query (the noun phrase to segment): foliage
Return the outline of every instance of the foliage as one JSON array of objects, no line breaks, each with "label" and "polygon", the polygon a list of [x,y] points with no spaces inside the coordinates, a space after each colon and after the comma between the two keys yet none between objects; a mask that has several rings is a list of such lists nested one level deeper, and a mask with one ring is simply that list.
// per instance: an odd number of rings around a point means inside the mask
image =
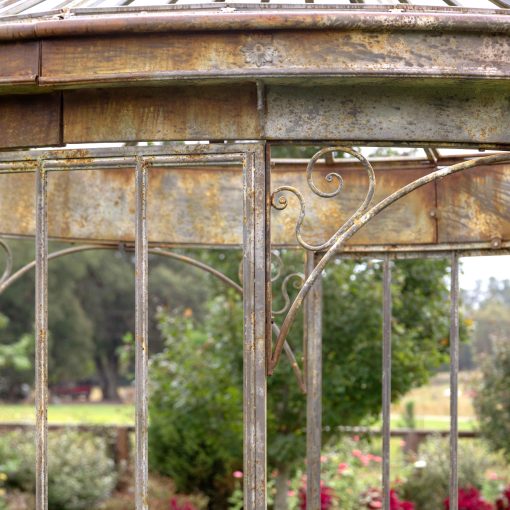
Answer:
[{"label": "foliage", "polygon": [[[401,493],[403,497],[415,503],[417,510],[436,510],[442,507],[448,496],[449,476],[449,448],[447,439],[433,438],[421,446],[418,459],[413,470],[401,486]],[[506,471],[501,458],[489,452],[482,442],[477,441],[459,442],[458,467],[459,487],[474,488],[479,491],[483,490],[489,495],[495,491],[490,486],[497,483],[490,474],[497,465],[502,471]]]},{"label": "foliage", "polygon": [[5,485],[7,478],[7,476],[5,472],[1,471],[1,467],[0,470],[0,510],[7,510],[7,503],[5,497],[6,493],[5,489]]},{"label": "foliage", "polygon": [[[481,323],[486,334],[490,336],[490,349],[493,353],[487,357],[482,365],[482,377],[474,398],[474,406],[478,419],[481,433],[485,436],[490,445],[496,450],[501,450],[510,460],[510,444],[508,440],[510,432],[510,396],[508,390],[508,383],[510,376],[510,343],[509,331],[506,327],[510,314],[510,287],[506,281],[501,293],[494,292],[481,305],[479,315],[485,319]],[[490,326],[488,314],[496,313],[491,319],[494,325]]]},{"label": "foliage", "polygon": [[[344,436],[337,442],[326,449],[321,458],[321,477],[323,488],[327,486],[327,497],[331,496],[331,508],[335,510],[358,510],[364,505],[363,494],[370,488],[379,484],[381,464],[381,456],[372,453],[373,448],[368,441],[357,436],[352,437]],[[298,504],[303,502],[306,480],[304,465],[296,474],[292,482],[292,491],[293,495],[290,500],[291,508]]]},{"label": "foliage", "polygon": [[[25,376],[32,372],[33,346],[33,340],[32,335],[25,334],[17,341],[6,344],[0,344],[0,367],[1,371],[0,380],[0,395],[7,395],[13,392],[23,397],[19,385],[14,390],[11,385],[13,374],[22,379]],[[0,331],[8,326],[9,321],[7,317],[0,313]]]},{"label": "foliage", "polygon": [[[53,510],[89,510],[110,495],[116,483],[116,474],[105,441],[89,434],[67,431],[49,435],[48,454],[48,495],[49,507]],[[35,480],[35,451],[33,438],[20,430],[2,436],[0,442],[0,457],[3,463],[2,469],[8,475],[7,485],[27,492],[33,492]]]},{"label": "foliage", "polygon": [[[153,467],[175,478],[181,488],[197,487],[209,493],[218,493],[218,483],[225,476],[224,488],[231,490],[231,473],[240,466],[242,435],[242,304],[238,295],[221,287],[222,296],[211,300],[206,315],[206,327],[197,321],[182,325],[177,317],[163,319],[162,332],[166,339],[164,352],[156,357],[151,369],[154,379],[154,391],[151,403]],[[338,439],[338,425],[354,425],[378,418],[381,407],[381,322],[382,269],[380,263],[343,261],[329,266],[324,276],[324,329],[323,342],[324,380],[335,382],[324,386],[323,405],[324,443]],[[393,289],[394,302],[392,399],[396,400],[410,389],[427,381],[430,371],[444,360],[448,345],[448,315],[444,310],[449,295],[445,280],[448,265],[442,261],[400,261],[395,266]],[[306,411],[304,398],[299,390],[289,363],[283,357],[276,371],[268,382],[268,463],[273,470],[293,469],[304,457]],[[215,252],[210,259],[232,277],[238,272],[239,258],[234,253]],[[289,251],[282,253],[287,273],[303,269],[301,254]],[[297,319],[289,337],[297,358],[301,359],[302,320]],[[282,305],[277,296],[273,307],[277,309]],[[195,459],[206,457],[202,462]]]},{"label": "foliage", "polygon": [[[118,400],[117,386],[124,376],[129,380],[133,368],[120,359],[129,339],[127,335],[134,328],[134,259],[132,253],[121,250],[97,250],[79,253],[53,260],[49,265],[49,383],[71,382],[95,376],[99,380],[105,399]],[[181,263],[151,254],[149,282],[151,293],[149,304],[149,316],[153,319],[157,306],[172,308],[182,305],[192,308],[196,316],[201,317],[208,294],[208,277],[197,270],[183,271]],[[33,300],[34,272],[30,271],[0,295],[0,307],[9,322],[0,334],[0,345],[13,345],[27,335],[33,336],[34,312]],[[15,366],[1,371],[3,386],[0,390],[0,398],[15,400],[19,397],[21,384],[33,384],[33,370],[18,370]],[[10,244],[16,269],[33,260],[34,254],[34,241],[12,240]],[[151,340],[150,347],[153,352],[161,348],[161,343],[154,319],[150,325]],[[65,245],[50,242],[50,253],[60,249]]]},{"label": "foliage", "polygon": [[233,488],[232,472],[242,467],[242,416],[241,391],[242,358],[238,357],[229,337],[218,336],[214,338],[196,327],[188,308],[182,316],[167,316],[162,313],[160,326],[166,340],[164,350],[151,359],[151,395],[149,439],[151,450],[150,460],[153,468],[172,477],[179,492],[187,493],[200,490],[210,497],[212,503],[225,508],[227,498]]}]

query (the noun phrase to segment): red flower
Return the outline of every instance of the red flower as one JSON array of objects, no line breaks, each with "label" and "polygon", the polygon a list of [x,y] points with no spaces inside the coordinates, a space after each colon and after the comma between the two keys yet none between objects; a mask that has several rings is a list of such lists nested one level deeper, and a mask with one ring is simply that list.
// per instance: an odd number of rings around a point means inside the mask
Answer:
[{"label": "red flower", "polygon": [[[458,495],[458,510],[493,510],[493,506],[482,498],[479,491],[473,487],[469,487],[467,488],[460,488]],[[450,506],[449,497],[444,501],[445,510],[449,510]]]},{"label": "red flower", "polygon": [[196,510],[195,506],[191,503],[189,501],[179,502],[178,498],[174,497],[172,497],[170,501],[170,503],[169,510]]},{"label": "red flower", "polygon": [[[332,508],[333,500],[333,492],[331,488],[325,485],[321,485],[321,494],[320,492],[321,505],[320,510],[329,510]],[[301,487],[299,493],[299,500],[300,510],[306,510],[306,488]]]},{"label": "red flower", "polygon": [[510,487],[509,487],[505,489],[500,497],[496,502],[496,510],[510,510]]}]

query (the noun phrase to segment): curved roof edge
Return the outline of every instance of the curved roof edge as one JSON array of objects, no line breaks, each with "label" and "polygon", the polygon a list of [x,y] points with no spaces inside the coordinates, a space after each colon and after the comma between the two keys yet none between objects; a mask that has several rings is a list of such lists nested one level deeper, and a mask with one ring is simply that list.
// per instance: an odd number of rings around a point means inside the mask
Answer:
[{"label": "curved roof edge", "polygon": [[117,10],[113,12],[102,9],[69,10],[42,14],[36,17],[19,17],[0,18],[0,40],[13,40],[126,33],[140,33],[186,31],[270,30],[302,29],[317,30],[339,29],[390,31],[396,30],[415,31],[458,31],[469,32],[510,33],[510,10],[503,9],[429,8],[410,6],[379,8],[367,5],[360,9],[316,5],[298,6],[279,5],[274,7],[257,5],[221,4],[214,10],[210,4],[199,9],[197,5],[190,5],[188,9],[161,9],[151,10],[144,8],[121,13]]}]

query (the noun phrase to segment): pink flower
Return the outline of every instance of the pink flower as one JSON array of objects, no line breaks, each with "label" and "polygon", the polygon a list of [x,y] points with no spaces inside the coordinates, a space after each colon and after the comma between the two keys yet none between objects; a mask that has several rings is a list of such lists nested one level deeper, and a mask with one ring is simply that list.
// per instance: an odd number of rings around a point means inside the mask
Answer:
[{"label": "pink flower", "polygon": [[232,474],[233,477],[239,479],[243,478],[243,472],[238,470],[236,472],[235,470]]},{"label": "pink flower", "polygon": [[382,457],[375,455],[370,455],[370,459],[375,462],[380,463],[381,463],[383,459],[382,458]]},{"label": "pink flower", "polygon": [[356,449],[352,451],[352,455],[359,458],[362,456],[362,452],[358,449]]},{"label": "pink flower", "polygon": [[355,435],[353,438],[353,439],[355,442],[359,442],[360,441],[360,437],[359,435]]},{"label": "pink flower", "polygon": [[291,497],[295,496],[295,491],[293,490],[289,490],[288,493],[287,493],[289,497]]},{"label": "pink flower", "polygon": [[348,469],[348,464],[346,463],[339,463],[338,468],[338,473],[341,474]]}]

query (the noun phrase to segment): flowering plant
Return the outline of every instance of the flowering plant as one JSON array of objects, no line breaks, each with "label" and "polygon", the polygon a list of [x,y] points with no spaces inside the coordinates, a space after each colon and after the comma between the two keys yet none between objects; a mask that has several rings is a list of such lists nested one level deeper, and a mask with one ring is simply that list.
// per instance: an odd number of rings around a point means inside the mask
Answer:
[{"label": "flowering plant", "polygon": [[496,510],[510,510],[510,487],[506,487],[508,488],[504,489],[502,494],[496,501]]},{"label": "flowering plant", "polygon": [[[377,488],[371,488],[361,495],[361,500],[362,508],[373,509],[379,509],[383,507],[383,496],[381,490]],[[414,506],[413,502],[400,500],[395,490],[393,488],[390,492],[390,510],[414,510]]]},{"label": "flowering plant", "polygon": [[170,501],[169,510],[197,510],[195,506],[191,503],[189,501],[183,500],[185,501],[181,501],[176,497],[172,497]]},{"label": "flowering plant", "polygon": [[[320,499],[321,505],[320,510],[331,510],[333,503],[333,492],[331,488],[322,484],[321,483]],[[299,494],[299,506],[300,510],[306,510],[306,502],[307,504],[306,495],[306,487],[301,487]]]},{"label": "flowering plant", "polygon": [[[460,488],[458,494],[458,510],[492,510],[493,506],[482,498],[480,494],[479,490],[473,487],[466,488]],[[450,510],[450,502],[448,497],[444,502],[445,510]]]}]

